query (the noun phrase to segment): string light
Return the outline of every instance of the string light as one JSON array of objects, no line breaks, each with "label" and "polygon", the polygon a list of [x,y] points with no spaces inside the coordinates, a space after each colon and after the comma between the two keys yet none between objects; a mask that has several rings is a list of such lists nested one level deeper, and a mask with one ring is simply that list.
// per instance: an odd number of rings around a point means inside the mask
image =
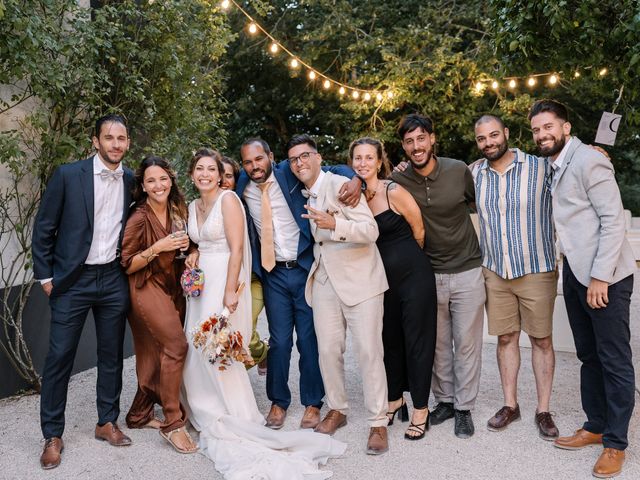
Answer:
[{"label": "string light", "polygon": [[536,79],[533,77],[529,77],[529,79],[527,81],[528,86],[531,87],[535,86],[536,82]]},{"label": "string light", "polygon": [[558,79],[557,75],[553,74],[555,75],[551,75],[551,77],[549,77],[549,84],[552,85],[552,86],[557,84],[558,80]]},{"label": "string light", "polygon": [[599,72],[599,76],[605,76],[608,72],[607,68],[602,68]]},{"label": "string light", "polygon": [[[313,80],[319,78],[323,80],[322,85],[326,90],[330,89],[332,84],[338,87],[338,93],[342,96],[348,91],[352,91],[351,96],[355,101],[362,97],[366,102],[374,97],[380,101],[384,99],[383,93],[374,90],[364,89],[360,88],[356,89],[346,84],[336,80],[324,74],[302,60],[287,48],[275,38],[264,28],[245,10],[239,4],[236,0],[222,0],[220,6],[223,10],[227,10],[232,4],[246,17],[249,22],[247,28],[250,34],[254,35],[259,31],[271,41],[269,50],[273,55],[281,50],[290,57],[288,64],[290,68],[296,69],[302,66],[308,70],[308,79]],[[388,89],[386,97],[390,100],[394,96],[392,91]]]},{"label": "string light", "polygon": [[494,80],[491,85],[491,87],[493,90],[497,90],[499,86],[499,83],[498,82]]},{"label": "string light", "polygon": [[514,89],[516,87],[517,83],[515,80],[516,79],[511,79],[508,84],[510,89]]},{"label": "string light", "polygon": [[574,76],[575,78],[579,78],[581,74],[580,73],[579,71],[575,71]]}]

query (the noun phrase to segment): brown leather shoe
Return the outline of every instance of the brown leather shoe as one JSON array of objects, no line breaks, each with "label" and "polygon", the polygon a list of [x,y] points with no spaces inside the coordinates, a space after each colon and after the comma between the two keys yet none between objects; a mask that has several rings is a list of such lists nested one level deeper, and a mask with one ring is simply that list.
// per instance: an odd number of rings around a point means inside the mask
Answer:
[{"label": "brown leather shoe", "polygon": [[128,446],[132,444],[131,439],[122,432],[116,423],[109,422],[102,426],[96,425],[95,432],[95,438],[99,440],[106,441],[113,446]]},{"label": "brown leather shoe", "polygon": [[553,441],[558,438],[559,432],[553,420],[552,416],[550,412],[541,412],[535,414],[534,420],[537,427],[540,438],[547,441]]},{"label": "brown leather shoe", "polygon": [[300,429],[313,429],[319,425],[320,421],[320,409],[314,406],[306,406],[300,425]]},{"label": "brown leather shoe", "polygon": [[258,369],[258,374],[259,376],[263,376],[267,375],[267,358],[265,357],[264,359],[259,362],[257,367]]},{"label": "brown leather shoe", "polygon": [[508,427],[508,425],[515,421],[519,420],[521,417],[518,403],[515,408],[510,407],[505,405],[499,410],[496,413],[487,423],[488,430],[496,432],[501,431]]},{"label": "brown leather shoe", "polygon": [[286,410],[276,404],[272,404],[270,411],[267,416],[265,426],[272,429],[276,430],[281,429],[283,425],[286,417]]},{"label": "brown leather shoe", "polygon": [[592,445],[602,444],[602,434],[597,434],[589,432],[581,428],[582,429],[577,430],[574,435],[566,437],[559,437],[554,442],[554,446],[563,449],[572,450],[576,450]]},{"label": "brown leather shoe", "polygon": [[625,451],[612,448],[605,448],[596,463],[593,469],[593,476],[600,478],[610,478],[620,473],[625,459]]},{"label": "brown leather shoe", "polygon": [[367,448],[366,453],[370,455],[379,455],[384,453],[388,451],[387,427],[371,427],[370,432],[367,444]]},{"label": "brown leather shoe", "polygon": [[327,434],[332,435],[340,428],[347,424],[347,416],[338,411],[331,409],[327,414],[323,420],[314,428],[315,432]]},{"label": "brown leather shoe", "polygon": [[61,454],[64,449],[64,445],[62,439],[58,437],[53,437],[45,440],[44,448],[40,458],[40,464],[43,469],[52,469],[58,466],[61,462]]}]

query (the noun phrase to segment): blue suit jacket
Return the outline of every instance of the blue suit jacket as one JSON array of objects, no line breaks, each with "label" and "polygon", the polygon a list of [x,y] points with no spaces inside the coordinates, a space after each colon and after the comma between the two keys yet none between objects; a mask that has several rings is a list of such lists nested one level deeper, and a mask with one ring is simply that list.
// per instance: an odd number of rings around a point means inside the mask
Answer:
[{"label": "blue suit jacket", "polygon": [[[300,230],[300,234],[297,253],[297,263],[309,272],[313,261],[313,250],[314,240],[310,230],[309,220],[300,216],[306,212],[304,206],[308,200],[300,193],[304,185],[293,175],[288,160],[284,160],[272,166],[274,175],[282,191],[286,201]],[[249,234],[252,250],[252,271],[262,278],[260,239],[247,208],[247,215],[249,226]],[[345,165],[334,165],[327,167],[321,167],[326,171],[352,178],[354,174],[353,170]],[[236,188],[236,192],[241,199],[243,193],[250,180],[249,176],[242,169]]]},{"label": "blue suit jacket", "polygon": [[[93,156],[87,159],[60,166],[54,172],[43,195],[34,225],[32,240],[32,248],[35,278],[40,279],[53,278],[53,294],[63,293],[77,280],[89,252],[93,236],[94,208]],[[133,171],[124,167],[124,197],[119,245],[120,245],[132,198],[131,193],[134,183]]]}]

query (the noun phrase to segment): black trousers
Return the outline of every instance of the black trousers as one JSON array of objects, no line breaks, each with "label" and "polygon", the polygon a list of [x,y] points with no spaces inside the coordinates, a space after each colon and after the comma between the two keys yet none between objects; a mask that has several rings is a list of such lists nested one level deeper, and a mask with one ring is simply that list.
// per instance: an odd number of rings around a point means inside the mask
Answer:
[{"label": "black trousers", "polygon": [[581,394],[582,406],[587,418],[583,428],[591,433],[602,433],[604,447],[623,450],[628,446],[627,432],[635,401],[635,379],[630,342],[630,303],[633,286],[633,275],[609,286],[608,291],[609,304],[604,308],[591,309],[586,302],[587,288],[577,280],[565,257],[563,269],[563,292],[570,325],[572,330],[578,358],[582,362],[581,371]]},{"label": "black trousers", "polygon": [[93,311],[97,339],[98,375],[96,392],[97,398],[98,424],[116,421],[119,415],[119,402],[122,385],[123,345],[125,329],[125,314],[128,308],[129,299],[127,279],[118,262],[114,261],[108,264],[96,266],[86,265],[79,278],[69,290],[50,297],[51,321],[49,348],[43,372],[41,396],[41,427],[44,438],[61,437],[64,431],[68,385],[79,341],[89,309]]}]

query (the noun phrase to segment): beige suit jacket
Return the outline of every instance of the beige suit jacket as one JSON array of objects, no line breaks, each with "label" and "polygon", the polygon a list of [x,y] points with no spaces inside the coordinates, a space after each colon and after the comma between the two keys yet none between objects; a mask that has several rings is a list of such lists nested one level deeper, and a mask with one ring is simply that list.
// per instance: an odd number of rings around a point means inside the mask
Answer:
[{"label": "beige suit jacket", "polygon": [[[336,222],[335,230],[317,229],[315,223],[311,221],[311,231],[315,240],[314,251],[314,262],[310,270],[305,289],[305,297],[308,304],[312,305],[312,286],[314,281],[330,281],[341,302],[348,306],[353,306],[382,293],[389,289],[384,268],[378,249],[375,243],[379,233],[375,220],[363,197],[355,208],[348,207],[338,202],[338,192],[341,186],[350,179],[345,177],[326,172],[316,200],[316,209],[334,214]],[[321,261],[328,278],[314,278]]]}]

